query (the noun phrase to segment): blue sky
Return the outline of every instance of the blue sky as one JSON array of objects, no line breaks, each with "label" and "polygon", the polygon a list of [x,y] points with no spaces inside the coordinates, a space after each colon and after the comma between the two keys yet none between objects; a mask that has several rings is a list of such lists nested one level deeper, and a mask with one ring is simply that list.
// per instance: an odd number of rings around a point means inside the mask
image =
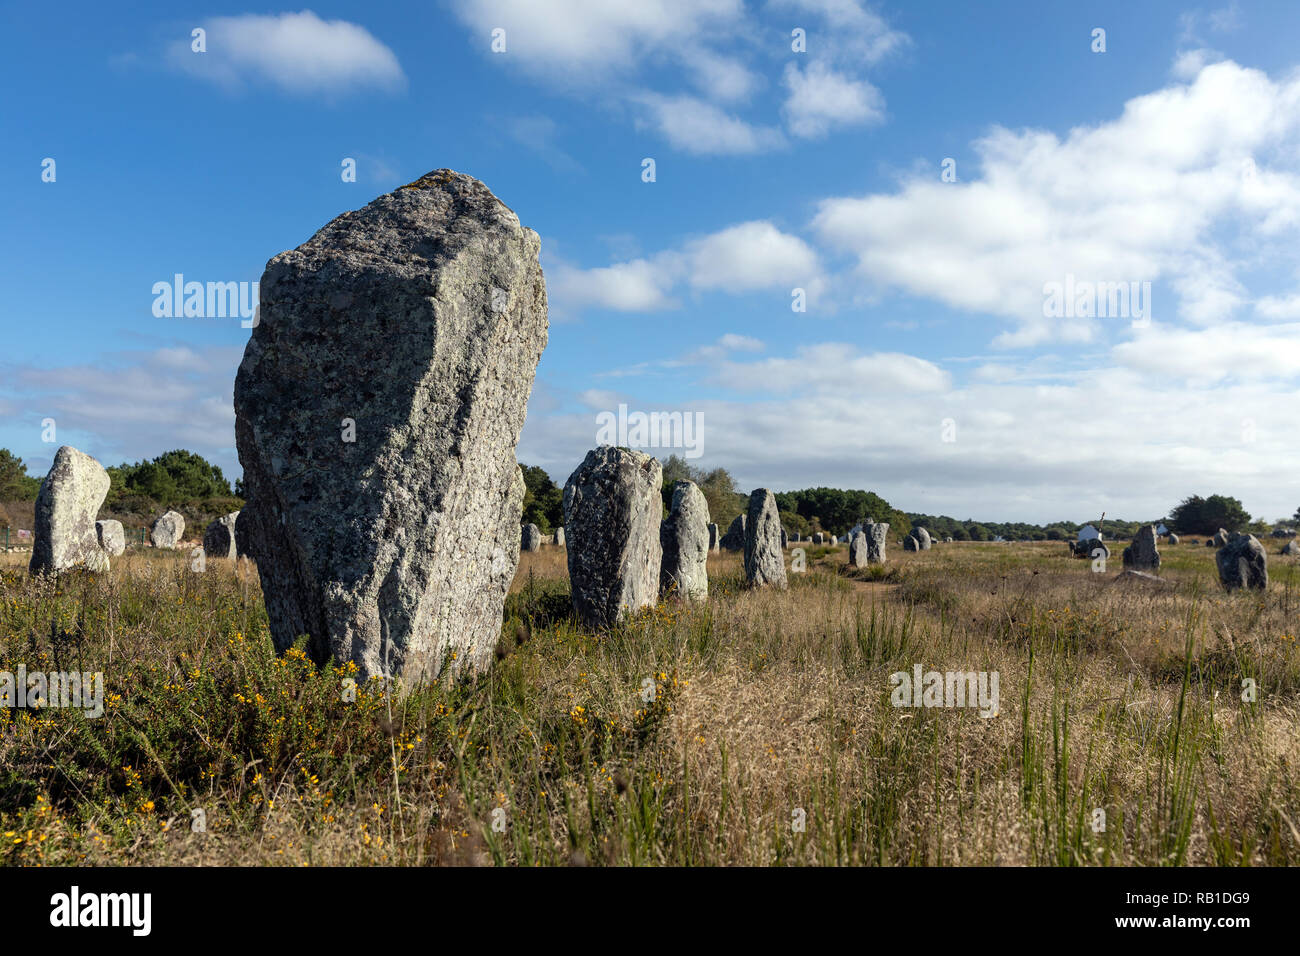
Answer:
[{"label": "blue sky", "polygon": [[[870,487],[902,509],[1011,521],[1110,514],[1153,519],[1188,494],[1232,493],[1255,515],[1276,519],[1299,506],[1293,419],[1300,366],[1300,4],[1050,3],[859,3],[854,0],[653,0],[641,3],[446,0],[427,4],[258,8],[143,3],[112,11],[99,4],[5,6],[0,13],[0,76],[10,93],[0,118],[0,258],[7,272],[0,374],[0,440],[43,473],[59,443],[70,443],[110,464],[190,447],[238,475],[230,391],[247,333],[237,318],[155,317],[153,285],[181,272],[189,281],[256,282],[270,257],[299,244],[330,219],[439,166],[478,176],[542,238],[552,322],[518,455],[562,481],[595,442],[598,413],[619,407],[701,414],[703,465],[730,467],[743,487]],[[1146,317],[1045,315],[1045,286],[1066,280],[1151,284]],[[356,159],[357,182],[341,180],[343,159]],[[808,311],[792,312],[792,289],[805,290]],[[206,52],[191,51],[193,29],[205,29]],[[806,32],[806,52],[792,51],[793,29]],[[1105,29],[1105,52],[1093,52],[1093,29]],[[956,182],[942,180],[944,159],[955,160]],[[495,28],[505,30],[505,52],[492,52]],[[655,182],[642,181],[644,159],[655,160]],[[55,181],[42,181],[44,159],[55,160]]]}]

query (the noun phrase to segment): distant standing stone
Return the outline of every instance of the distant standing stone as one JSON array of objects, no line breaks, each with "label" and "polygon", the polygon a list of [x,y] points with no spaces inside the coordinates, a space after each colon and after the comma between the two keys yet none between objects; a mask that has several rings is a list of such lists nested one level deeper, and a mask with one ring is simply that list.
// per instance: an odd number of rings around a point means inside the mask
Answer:
[{"label": "distant standing stone", "polygon": [[1291,556],[1300,555],[1300,543],[1294,540],[1292,540],[1283,546],[1280,553],[1284,555]]},{"label": "distant standing stone", "polygon": [[1243,587],[1260,590],[1266,589],[1268,583],[1267,560],[1263,546],[1253,535],[1233,532],[1216,554],[1216,561],[1221,582],[1226,590],[1232,591]]},{"label": "distant standing stone", "polygon": [[207,557],[223,558],[232,560],[238,557],[236,538],[236,528],[239,512],[234,512],[216,519],[209,524],[205,531],[202,544],[204,553]]},{"label": "distant standing stone", "polygon": [[50,470],[41,484],[36,501],[33,545],[29,573],[58,572],[81,566],[94,570],[107,570],[108,555],[100,546],[96,528],[96,517],[109,489],[109,476],[99,462],[71,446],[63,446],[57,451]]},{"label": "distant standing stone", "polygon": [[1229,533],[1221,527],[1213,537],[1212,542],[1216,547],[1221,547],[1227,544],[1229,537]]},{"label": "distant standing stone", "polygon": [[782,588],[787,586],[784,558],[780,540],[780,519],[774,496],[769,489],[761,488],[753,491],[750,497],[745,525],[744,565],[748,582],[753,587],[771,585]]},{"label": "distant standing stone", "polygon": [[780,535],[781,546],[783,549],[787,547],[789,539],[786,530],[783,528],[781,528]]},{"label": "distant standing stone", "polygon": [[825,537],[822,532],[817,532],[812,535],[812,543],[816,545],[820,545],[824,543]]},{"label": "distant standing stone", "polygon": [[555,529],[554,540],[555,546],[564,547],[566,543],[565,532],[563,526],[560,526]]},{"label": "distant standing stone", "polygon": [[1179,544],[1179,539],[1178,535],[1171,532],[1167,537],[1167,543],[1172,546]]},{"label": "distant standing stone", "polygon": [[718,525],[715,523],[709,523],[708,528],[709,540],[708,545],[710,551],[720,551],[720,534]]},{"label": "distant standing stone", "polygon": [[923,527],[916,527],[912,533],[917,539],[921,550],[930,550],[932,546],[932,539],[927,530]]},{"label": "distant standing stone", "polygon": [[660,578],[660,592],[693,601],[705,600],[708,590],[707,568],[709,514],[707,501],[697,485],[691,481],[679,480],[673,485],[669,517],[662,522],[660,532],[662,559]]},{"label": "distant standing stone", "polygon": [[913,534],[909,533],[903,540],[903,550],[909,552],[917,552],[921,550],[919,539]]},{"label": "distant standing stone", "polygon": [[888,531],[890,527],[889,523],[878,523],[872,522],[865,525],[863,533],[866,539],[867,555],[867,563],[878,564],[886,563],[886,547]]},{"label": "distant standing stone", "polygon": [[169,510],[154,520],[150,533],[150,538],[154,547],[158,549],[175,549],[184,538],[185,520],[181,514],[173,510]]},{"label": "distant standing stone", "polygon": [[854,567],[864,567],[868,565],[868,553],[867,536],[865,532],[859,531],[851,539],[849,551],[849,564]]},{"label": "distant standing stone", "polygon": [[1123,567],[1136,570],[1154,570],[1160,568],[1161,560],[1158,548],[1155,527],[1149,524],[1143,526],[1139,529],[1132,542],[1122,553]]},{"label": "distant standing stone", "polygon": [[644,452],[603,445],[589,452],[565,484],[563,503],[567,541],[567,560],[574,608],[586,624],[596,627],[612,626],[623,614],[656,603],[662,559],[660,533],[662,465]]},{"label": "distant standing stone", "polygon": [[742,513],[735,518],[722,538],[721,543],[722,548],[734,551],[743,550],[745,541],[746,514]]},{"label": "distant standing stone", "polygon": [[542,536],[537,525],[533,523],[527,523],[522,526],[521,533],[521,551],[532,552],[539,551],[542,543]]},{"label": "distant standing stone", "polygon": [[123,527],[120,521],[108,519],[95,522],[96,532],[98,542],[101,549],[110,556],[119,556],[125,552],[125,535]]}]

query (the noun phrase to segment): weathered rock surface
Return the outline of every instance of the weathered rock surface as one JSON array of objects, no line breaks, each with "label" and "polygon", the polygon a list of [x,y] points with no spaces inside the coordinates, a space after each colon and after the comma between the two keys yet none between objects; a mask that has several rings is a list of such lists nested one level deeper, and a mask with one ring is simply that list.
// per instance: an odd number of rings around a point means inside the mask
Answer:
[{"label": "weathered rock surface", "polygon": [[749,501],[745,525],[744,568],[749,585],[755,587],[770,585],[782,588],[788,586],[780,537],[780,518],[773,493],[769,489],[761,488],[752,492]]},{"label": "weathered rock surface", "polygon": [[1153,570],[1160,568],[1161,560],[1157,544],[1157,538],[1154,525],[1145,525],[1139,529],[1132,543],[1122,551],[1123,567],[1138,570]]},{"label": "weathered rock surface", "polygon": [[660,533],[662,465],[644,452],[603,445],[589,452],[565,484],[563,502],[567,543],[567,559],[574,609],[587,624],[597,627],[610,626],[625,613],[657,602],[662,555]]},{"label": "weathered rock surface", "polygon": [[709,547],[709,513],[707,501],[697,485],[688,480],[678,480],[673,485],[669,517],[662,522],[660,532],[662,555],[660,582],[660,592],[693,601],[705,600],[708,591],[707,562]]},{"label": "weathered rock surface", "polygon": [[746,526],[747,516],[743,512],[735,518],[721,539],[721,547],[730,550],[736,551],[743,550],[745,543]]},{"label": "weathered rock surface", "polygon": [[1265,549],[1253,535],[1233,532],[1215,556],[1221,582],[1226,590],[1232,591],[1243,587],[1262,590],[1268,585],[1267,561]]},{"label": "weathered rock surface", "polygon": [[534,552],[540,550],[542,542],[542,536],[540,530],[536,524],[532,523],[527,523],[522,526],[521,533],[521,551],[526,552]]},{"label": "weathered rock surface", "polygon": [[92,570],[107,570],[108,554],[100,547],[96,527],[96,516],[109,490],[109,476],[99,462],[71,446],[62,446],[57,451],[50,470],[41,484],[36,501],[32,556],[29,562],[30,574],[59,572],[82,566]]},{"label": "weathered rock surface", "polygon": [[212,521],[205,530],[202,545],[205,556],[217,558],[235,559],[239,556],[236,539],[236,528],[240,512],[233,512]]},{"label": "weathered rock surface", "polygon": [[866,539],[867,557],[868,563],[886,563],[887,559],[886,552],[886,543],[890,526],[889,523],[880,523],[870,522],[863,527],[863,533]]},{"label": "weathered rock surface", "polygon": [[120,521],[108,519],[95,522],[96,535],[99,546],[108,556],[119,556],[123,554],[126,546],[124,529]]},{"label": "weathered rock surface", "polygon": [[449,170],[439,170],[328,223],[302,246],[272,258],[262,278],[260,314],[235,382],[236,440],[248,494],[240,522],[248,553],[258,564],[274,641],[281,650],[306,633],[312,658],[356,662],[361,676],[400,675],[411,685],[436,675],[449,659],[453,670],[480,671],[490,663],[499,637],[504,597],[518,563],[524,483],[514,453],[547,329],[546,288],[538,261],[539,239],[479,181]]},{"label": "weathered rock surface", "polygon": [[854,567],[864,567],[868,565],[868,554],[867,535],[862,531],[858,531],[851,539],[849,551],[849,564]]},{"label": "weathered rock surface", "polygon": [[169,510],[154,520],[150,533],[150,539],[154,548],[161,549],[176,549],[184,538],[185,524],[184,518],[180,513],[173,510]]}]

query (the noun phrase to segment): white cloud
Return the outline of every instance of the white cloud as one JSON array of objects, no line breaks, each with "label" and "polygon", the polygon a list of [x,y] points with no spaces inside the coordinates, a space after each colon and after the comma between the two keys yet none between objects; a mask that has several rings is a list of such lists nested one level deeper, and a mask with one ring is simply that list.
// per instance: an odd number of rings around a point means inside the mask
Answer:
[{"label": "white cloud", "polygon": [[[694,401],[674,401],[672,407],[703,414],[703,467],[728,467],[744,489],[765,486],[780,490],[821,485],[872,489],[903,510],[991,520],[1085,520],[1103,512],[1132,521],[1160,517],[1187,495],[1221,493],[1240,497],[1250,512],[1271,518],[1295,510],[1294,488],[1277,480],[1279,463],[1293,460],[1293,412],[1300,395],[1295,379],[1254,380],[1237,362],[1259,362],[1265,342],[1223,354],[1231,375],[1215,383],[1198,374],[1178,379],[1179,369],[1205,361],[1214,344],[1207,340],[1190,345],[1153,328],[1144,346],[1118,355],[1134,367],[1102,361],[1083,369],[1015,366],[992,368],[963,385],[934,363],[905,353],[864,353],[847,344],[816,343],[785,357],[736,358],[700,369],[702,387],[713,397],[721,385],[733,394]],[[595,441],[590,415],[558,412],[529,418],[521,440],[520,459],[566,477]],[[641,395],[602,393],[589,407],[663,408],[658,392]],[[955,421],[955,442],[943,442],[943,421]],[[1174,354],[1163,374],[1159,366],[1166,347]],[[1279,371],[1295,354],[1287,352],[1271,366]]]},{"label": "white cloud", "polygon": [[151,458],[172,448],[188,448],[221,466],[228,476],[239,471],[234,452],[233,382],[243,347],[209,347],[200,351],[187,346],[169,346],[148,351],[132,351],[109,354],[90,364],[47,368],[29,366],[9,367],[3,377],[8,387],[21,394],[21,405],[37,434],[41,418],[54,417],[61,438],[89,443],[80,449],[108,464]]},{"label": "white cloud", "polygon": [[1113,356],[1120,365],[1146,372],[1212,384],[1227,378],[1251,380],[1300,378],[1300,324],[1257,326],[1241,323],[1227,323],[1210,328],[1190,330],[1153,325],[1141,331],[1131,340],[1113,347]]},{"label": "white cloud", "polygon": [[592,307],[629,312],[650,312],[674,308],[677,304],[668,293],[673,280],[669,271],[661,264],[643,258],[609,266],[582,270],[560,263],[548,276],[548,298],[554,301],[562,312]]},{"label": "white cloud", "polygon": [[958,308],[1003,317],[1014,324],[998,344],[1022,346],[1053,340],[1088,342],[1099,330],[1098,321],[1044,317],[1044,284],[1073,275],[1082,280],[1116,282],[1166,280],[1177,293],[1177,310],[1157,300],[1153,317],[1206,324],[1228,320],[1248,296],[1237,276],[1239,255],[1262,255],[1261,240],[1289,238],[1300,220],[1300,182],[1288,162],[1300,123],[1300,77],[1276,84],[1262,73],[1227,62],[1205,67],[1191,85],[1176,85],[1130,101],[1116,120],[1072,130],[1063,140],[1045,131],[995,129],[975,144],[980,165],[954,183],[912,177],[897,192],[822,201],[812,227],[823,242],[856,256],[858,275],[879,288],[895,288]]},{"label": "white cloud", "polygon": [[782,232],[768,221],[750,221],[733,226],[688,244],[685,251],[690,261],[689,283],[696,288],[739,292],[815,281],[820,271],[816,254],[808,244],[798,237]]},{"label": "white cloud", "polygon": [[407,82],[395,53],[361,26],[344,20],[321,20],[315,13],[308,10],[297,13],[210,18],[200,24],[206,31],[206,52],[192,52],[190,40],[179,41],[168,49],[168,62],[175,68],[234,89],[254,80],[267,81],[291,93],[302,95],[319,92],[344,93],[371,87],[390,91],[403,89]]},{"label": "white cloud", "polygon": [[586,308],[605,308],[617,311],[648,312],[677,308],[680,304],[672,292],[682,285],[696,291],[719,290],[736,295],[765,289],[803,287],[812,299],[823,289],[824,281],[816,252],[802,238],[783,232],[768,221],[744,222],[651,256],[584,270],[562,262],[550,263],[554,256],[547,256],[548,294],[560,316]]},{"label": "white cloud", "polygon": [[473,31],[476,41],[486,53],[490,48],[493,29],[506,30],[506,59],[559,80],[603,69],[632,68],[643,56],[693,45],[699,36],[738,22],[745,11],[741,0],[644,0],[634,3],[617,3],[595,0],[451,0],[454,13]]},{"label": "white cloud", "polygon": [[636,97],[646,110],[649,123],[675,147],[685,152],[703,155],[738,155],[758,153],[780,147],[786,142],[779,130],[754,125],[700,98],[688,95],[666,96],[650,93]]},{"label": "white cloud", "polygon": [[833,127],[881,122],[884,118],[884,99],[879,90],[870,83],[835,71],[819,61],[814,61],[803,71],[793,63],[787,65],[784,79],[788,95],[781,112],[792,134],[804,138],[823,138]]}]

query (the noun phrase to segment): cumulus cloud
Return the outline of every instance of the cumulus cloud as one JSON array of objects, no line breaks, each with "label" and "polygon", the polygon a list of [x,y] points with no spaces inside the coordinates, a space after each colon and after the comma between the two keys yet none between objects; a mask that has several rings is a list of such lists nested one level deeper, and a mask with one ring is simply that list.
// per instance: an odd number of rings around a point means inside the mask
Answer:
[{"label": "cumulus cloud", "polygon": [[792,134],[804,138],[823,138],[833,127],[883,121],[884,100],[879,90],[870,83],[838,72],[819,62],[813,62],[804,71],[793,63],[786,66],[785,80],[788,96],[783,107],[783,115]]},{"label": "cumulus cloud", "polygon": [[1288,163],[1300,123],[1300,77],[1276,83],[1263,73],[1228,62],[1206,66],[1191,84],[1179,84],[1129,101],[1118,119],[1075,129],[1062,139],[1047,131],[996,128],[974,145],[979,159],[975,172],[953,184],[912,176],[895,192],[822,200],[812,227],[822,242],[855,257],[858,276],[879,288],[895,288],[964,310],[1004,317],[1012,326],[997,344],[1020,347],[1054,340],[1085,342],[1097,337],[1099,319],[1044,315],[1045,284],[1072,276],[1091,282],[1166,281],[1176,294],[1176,308],[1157,303],[1156,319],[1182,318],[1202,325],[1230,320],[1245,298],[1232,241],[1255,255],[1259,241],[1292,237],[1300,216],[1300,181]]},{"label": "cumulus cloud", "polygon": [[825,283],[816,251],[801,238],[782,231],[769,221],[760,220],[741,223],[654,255],[593,269],[580,269],[564,263],[548,268],[548,291],[562,314],[591,307],[634,312],[648,312],[676,308],[681,303],[672,293],[678,288],[699,291],[720,290],[734,295],[774,288],[805,287],[810,297],[816,295]]},{"label": "cumulus cloud", "polygon": [[[631,104],[637,122],[661,134],[674,148],[698,155],[747,155],[784,148],[788,140],[782,130],[738,113],[769,80],[758,68],[771,39],[741,0],[649,0],[643,3],[607,3],[590,0],[452,0],[452,10],[470,30],[473,43],[488,55],[495,31],[504,30],[505,51],[498,59],[554,86],[621,108]],[[784,0],[766,5],[784,22],[797,13],[815,38],[805,56],[812,64],[789,69],[785,76],[787,94],[782,113],[791,136],[818,139],[837,127],[881,121],[884,96],[860,71],[908,45],[909,38],[860,0]],[[666,68],[694,89],[664,89],[662,79],[648,80],[646,67]]]},{"label": "cumulus cloud", "polygon": [[752,124],[700,98],[689,95],[665,96],[657,94],[644,94],[635,98],[646,110],[649,124],[674,146],[682,151],[702,155],[738,155],[758,153],[782,146],[786,140],[778,129]]},{"label": "cumulus cloud", "polygon": [[249,14],[206,19],[199,24],[206,32],[206,52],[192,52],[190,40],[179,41],[167,50],[167,61],[172,67],[234,90],[254,82],[267,82],[291,94],[334,93],[339,94],[371,88],[390,91],[404,89],[407,81],[395,53],[363,27],[344,20],[323,20],[310,10],[272,15]]}]

